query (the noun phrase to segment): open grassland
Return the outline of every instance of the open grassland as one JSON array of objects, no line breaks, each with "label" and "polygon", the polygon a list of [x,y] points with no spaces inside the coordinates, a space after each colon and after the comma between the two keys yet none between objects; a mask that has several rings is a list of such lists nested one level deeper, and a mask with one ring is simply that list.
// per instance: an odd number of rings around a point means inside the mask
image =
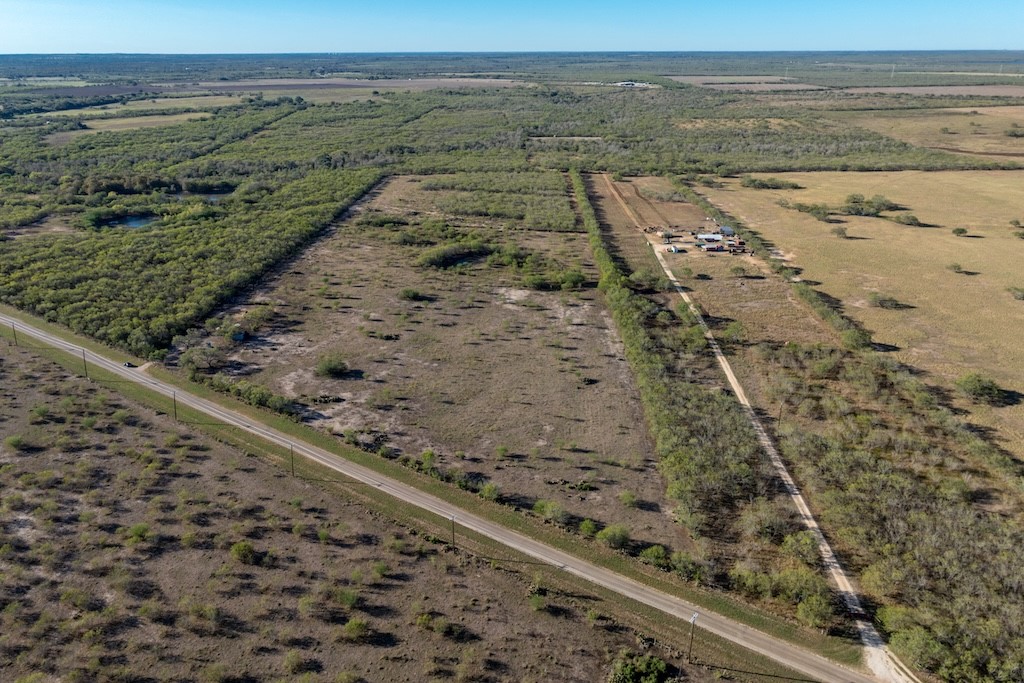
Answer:
[{"label": "open grassland", "polygon": [[[1024,241],[1015,236],[1009,221],[1022,219],[1024,176],[1016,172],[903,173],[859,173],[778,174],[806,189],[795,190],[752,190],[730,180],[723,188],[706,191],[713,201],[757,229],[802,272],[802,278],[822,283],[822,290],[840,301],[845,312],[871,330],[874,341],[893,347],[895,358],[925,370],[944,386],[952,388],[953,380],[974,369],[992,377],[1010,391],[1024,389],[1024,346],[1018,340],[1024,310],[1007,288],[1023,286],[1020,264],[1024,255]],[[879,218],[852,216],[836,217],[852,239],[841,239],[829,232],[832,226],[799,212],[777,206],[777,200],[840,205],[850,193],[881,194],[902,205],[930,227],[910,227]],[[990,408],[957,402],[981,423],[999,429],[1001,445],[1024,458],[1024,408],[1020,405]],[[902,306],[896,309],[869,305],[872,294],[892,298]],[[967,227],[967,237],[957,237],[950,231],[956,227]],[[963,272],[951,272],[951,264],[961,264]]]},{"label": "open grassland", "polygon": [[55,133],[46,137],[46,142],[52,146],[62,146],[83,136],[109,131],[115,132],[151,128],[159,128],[191,121],[203,120],[212,117],[210,113],[196,112],[176,114],[97,119],[88,121],[85,128]]},{"label": "open grassland", "polygon": [[[630,644],[630,631],[598,611],[600,599],[558,589],[558,582],[498,569],[359,504],[343,490],[285,476],[284,471],[251,454],[216,443],[193,429],[124,399],[101,386],[70,376],[60,366],[5,343],[0,349],[0,421],[6,438],[0,446],[0,600],[3,604],[0,671],[9,681],[35,674],[99,681],[118,672],[145,672],[155,680],[235,677],[258,681],[306,674],[309,680],[424,680],[456,677],[465,680],[595,680],[605,675],[616,652]],[[719,643],[699,640],[697,653],[724,666]],[[696,680],[710,680],[709,674],[696,668],[686,673]]]},{"label": "open grassland", "polygon": [[882,112],[871,111],[835,113],[834,118],[919,146],[946,151],[1000,157],[1024,157],[1024,107],[1018,106],[934,109]]}]

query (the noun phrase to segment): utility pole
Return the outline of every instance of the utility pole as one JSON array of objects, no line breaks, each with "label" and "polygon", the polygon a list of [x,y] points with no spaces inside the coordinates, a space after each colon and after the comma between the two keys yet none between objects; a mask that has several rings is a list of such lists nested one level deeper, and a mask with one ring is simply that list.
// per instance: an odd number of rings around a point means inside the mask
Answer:
[{"label": "utility pole", "polygon": [[176,422],[178,419],[176,401],[176,392],[172,392],[173,417]]},{"label": "utility pole", "polygon": [[699,615],[695,611],[692,616],[689,621],[690,621],[691,626],[689,638],[689,642],[687,656],[687,663],[692,663],[692,650],[694,631],[695,623]]},{"label": "utility pole", "polygon": [[11,325],[14,338],[14,345],[18,347],[18,341],[16,327],[14,323],[11,324]]},{"label": "utility pole", "polygon": [[294,479],[295,475],[294,451],[294,446],[290,442],[290,457],[291,471],[291,475]]},{"label": "utility pole", "polygon": [[455,517],[454,514],[451,518],[451,527],[452,539],[451,544],[454,548],[456,544],[455,525]]},{"label": "utility pole", "polygon": [[89,379],[89,375],[85,349],[82,349],[82,356],[84,371],[86,379]]}]

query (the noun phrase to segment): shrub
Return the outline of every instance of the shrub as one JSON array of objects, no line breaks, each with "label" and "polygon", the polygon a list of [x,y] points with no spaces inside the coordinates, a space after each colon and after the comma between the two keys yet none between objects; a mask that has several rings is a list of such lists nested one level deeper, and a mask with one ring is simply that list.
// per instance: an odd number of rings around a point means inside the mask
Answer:
[{"label": "shrub", "polygon": [[609,683],[661,683],[667,680],[668,674],[668,665],[658,657],[651,655],[635,655],[623,650],[614,662],[611,674],[608,679]]},{"label": "shrub", "polygon": [[644,549],[639,556],[642,561],[662,569],[668,569],[670,565],[669,555],[665,548],[660,545],[653,545]]},{"label": "shrub", "polygon": [[140,523],[132,526],[126,530],[126,543],[129,545],[133,545],[147,540],[151,537],[149,525],[144,523]]},{"label": "shrub", "polygon": [[597,525],[592,519],[584,519],[579,526],[579,532],[586,537],[593,537],[597,533],[598,529]]},{"label": "shrub", "polygon": [[797,618],[809,626],[815,628],[824,628],[829,622],[833,614],[833,609],[831,603],[825,596],[818,594],[813,594],[800,601],[797,607]]},{"label": "shrub", "polygon": [[603,529],[596,534],[596,538],[607,544],[610,548],[621,549],[627,546],[630,540],[630,533],[628,528],[621,524],[614,524]]},{"label": "shrub", "polygon": [[782,552],[800,561],[805,564],[812,566],[817,564],[819,557],[819,552],[817,543],[812,532],[806,530],[790,534],[784,537],[781,547]]},{"label": "shrub", "polygon": [[369,636],[370,630],[368,622],[365,619],[354,617],[348,620],[341,630],[341,638],[350,642],[359,642],[364,640]]},{"label": "shrub", "polygon": [[708,568],[705,564],[693,558],[687,553],[683,551],[675,551],[670,556],[669,561],[671,568],[680,575],[683,579],[691,581],[702,582],[707,578]]},{"label": "shrub", "polygon": [[586,277],[582,271],[577,268],[573,268],[564,272],[561,276],[560,281],[560,287],[564,290],[571,290],[580,289],[586,281]]},{"label": "shrub", "polygon": [[831,229],[831,233],[842,239],[848,239],[849,237],[848,233],[846,228],[842,226],[838,226]]},{"label": "shrub", "polygon": [[897,309],[901,307],[899,301],[892,297],[885,296],[877,292],[871,292],[868,296],[868,302],[870,306],[886,309]]},{"label": "shrub", "polygon": [[500,497],[500,488],[493,482],[486,482],[481,488],[479,492],[480,497],[489,501],[496,502]]},{"label": "shrub", "polygon": [[256,563],[257,558],[255,549],[251,543],[244,541],[240,541],[231,546],[230,552],[232,557],[237,561],[243,564],[252,565]]},{"label": "shrub", "polygon": [[302,672],[305,667],[305,663],[301,653],[296,650],[290,650],[285,654],[283,665],[286,672],[290,674],[296,674]]},{"label": "shrub", "polygon": [[618,499],[625,507],[635,507],[638,501],[636,495],[632,492],[628,490],[624,490],[618,494]]},{"label": "shrub", "polygon": [[741,186],[756,189],[801,189],[800,185],[793,182],[772,177],[766,178],[755,178],[746,174],[741,181]]},{"label": "shrub", "polygon": [[907,213],[897,215],[892,218],[893,221],[900,224],[918,227],[923,227],[924,224],[915,216]]},{"label": "shrub", "polygon": [[480,242],[469,242],[441,245],[424,251],[418,259],[417,264],[424,267],[449,268],[466,261],[488,255],[492,252],[493,248]]},{"label": "shrub", "polygon": [[1018,287],[1012,287],[1008,289],[1008,290],[1016,300],[1024,300],[1024,288]]},{"label": "shrub", "polygon": [[12,435],[5,438],[4,443],[9,448],[16,451],[21,451],[28,450],[29,446],[28,442],[21,435]]},{"label": "shrub", "polygon": [[562,525],[568,522],[568,514],[561,505],[553,501],[540,500],[535,503],[533,509],[534,513],[538,514],[546,520]]},{"label": "shrub", "polygon": [[337,353],[331,353],[322,357],[318,361],[315,371],[317,375],[322,377],[341,378],[345,376],[349,370],[347,362]]},{"label": "shrub", "polygon": [[993,405],[997,405],[1003,402],[1005,398],[1005,391],[993,380],[975,372],[971,372],[957,379],[955,383],[957,387],[973,401]]},{"label": "shrub", "polygon": [[413,288],[404,288],[399,292],[399,297],[404,300],[417,302],[429,300],[430,297],[421,293]]},{"label": "shrub", "polygon": [[952,234],[959,237],[964,236],[968,233],[968,229],[961,227],[957,227],[952,229]]}]

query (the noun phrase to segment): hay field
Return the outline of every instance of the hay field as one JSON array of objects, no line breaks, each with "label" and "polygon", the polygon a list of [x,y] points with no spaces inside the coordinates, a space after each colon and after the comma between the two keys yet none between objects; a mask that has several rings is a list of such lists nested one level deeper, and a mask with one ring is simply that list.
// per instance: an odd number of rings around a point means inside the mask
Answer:
[{"label": "hay field", "polygon": [[46,137],[47,144],[54,146],[62,145],[82,136],[107,131],[121,131],[168,126],[191,121],[209,118],[212,114],[201,112],[196,113],[188,113],[104,119],[90,121],[85,129],[70,131],[64,131],[52,134]]},{"label": "hay field", "polygon": [[[716,204],[739,218],[774,243],[780,253],[801,269],[803,278],[821,283],[820,289],[842,302],[846,313],[868,327],[877,343],[893,345],[897,359],[928,372],[928,381],[952,389],[955,378],[975,369],[994,378],[1007,390],[1024,391],[1024,343],[1018,335],[1024,321],[1024,303],[1013,298],[1006,288],[1024,286],[1024,240],[1015,237],[1009,220],[1024,219],[1024,172],[967,172],[805,173],[776,174],[803,187],[799,190],[758,190],[742,188],[737,180],[730,180],[720,189],[701,190]],[[849,193],[881,194],[903,205],[931,228],[908,227],[876,217],[839,217],[852,239],[841,239],[830,233],[833,226],[777,204],[777,200],[840,205]],[[962,401],[957,405],[972,412],[972,419],[999,430],[1001,445],[1024,458],[1024,405],[993,408],[974,406]],[[893,298],[911,308],[888,310],[867,304],[872,291]],[[968,227],[970,237],[957,237],[950,233],[953,227]],[[947,266],[957,262],[968,274],[954,273]]]},{"label": "hay field", "polygon": [[844,112],[835,116],[838,120],[855,125],[919,146],[953,152],[1002,157],[1024,157],[1024,137],[1010,137],[1005,132],[1017,126],[1024,126],[1024,106],[1006,106],[1004,107],[954,108],[933,110]]}]

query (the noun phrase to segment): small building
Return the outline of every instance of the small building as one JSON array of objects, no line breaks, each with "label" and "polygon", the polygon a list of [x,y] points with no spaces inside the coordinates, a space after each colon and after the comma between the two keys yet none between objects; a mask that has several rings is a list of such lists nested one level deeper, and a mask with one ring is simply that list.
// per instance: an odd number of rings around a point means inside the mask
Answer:
[{"label": "small building", "polygon": [[724,252],[725,248],[723,244],[719,242],[713,243],[707,243],[699,245],[702,250],[706,252]]},{"label": "small building", "polygon": [[735,235],[735,230],[728,226],[722,226],[718,229],[723,235],[731,237]]},{"label": "small building", "polygon": [[703,234],[696,234],[697,239],[702,241],[709,242],[721,242],[723,239],[723,235],[718,233],[707,233]]}]

